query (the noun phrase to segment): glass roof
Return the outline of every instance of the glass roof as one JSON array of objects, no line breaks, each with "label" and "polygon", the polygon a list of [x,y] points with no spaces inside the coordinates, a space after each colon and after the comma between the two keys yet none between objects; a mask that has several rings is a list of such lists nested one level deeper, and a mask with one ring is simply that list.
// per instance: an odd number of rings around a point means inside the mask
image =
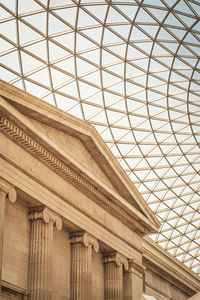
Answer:
[{"label": "glass roof", "polygon": [[199,207],[200,203],[200,147],[200,63],[199,59],[200,35],[200,2],[196,0],[125,0],[121,1],[89,0],[82,1],[70,0],[0,0],[0,78],[90,123],[96,128],[119,162],[162,224],[159,233],[151,236],[153,240],[195,272],[200,274],[200,235],[199,231],[200,221]]}]

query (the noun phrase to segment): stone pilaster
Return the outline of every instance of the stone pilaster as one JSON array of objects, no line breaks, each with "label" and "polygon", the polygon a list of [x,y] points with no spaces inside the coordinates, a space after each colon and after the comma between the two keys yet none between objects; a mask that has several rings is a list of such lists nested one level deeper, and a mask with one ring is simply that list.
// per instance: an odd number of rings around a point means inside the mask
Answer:
[{"label": "stone pilaster", "polygon": [[31,229],[30,250],[29,273],[29,282],[30,296],[30,300],[52,300],[52,273],[53,239],[53,226],[55,225],[58,230],[62,230],[62,222],[61,217],[48,208],[39,208],[29,213],[28,218],[31,222]]},{"label": "stone pilaster", "polygon": [[[5,213],[5,202],[7,197],[13,204],[15,202],[17,197],[15,188],[4,180],[0,178],[0,283],[2,279],[2,271],[3,253],[3,247],[4,231]],[[0,285],[1,287],[1,283]]]},{"label": "stone pilaster", "polygon": [[105,274],[105,283],[104,281],[105,287],[105,300],[123,300],[123,268],[128,271],[128,262],[126,258],[118,253],[113,253],[115,254],[110,254],[106,256],[104,256],[104,260],[103,261],[105,265],[104,264]]},{"label": "stone pilaster", "polygon": [[145,268],[142,264],[141,262],[137,262],[133,259],[131,260],[129,260],[129,266],[128,270],[124,273],[124,300],[136,300],[141,299],[143,292],[143,280]]},{"label": "stone pilaster", "polygon": [[70,240],[72,250],[71,269],[71,300],[91,300],[92,286],[92,248],[95,252],[99,252],[99,245],[97,239],[91,235],[85,232],[81,232],[72,234]]}]

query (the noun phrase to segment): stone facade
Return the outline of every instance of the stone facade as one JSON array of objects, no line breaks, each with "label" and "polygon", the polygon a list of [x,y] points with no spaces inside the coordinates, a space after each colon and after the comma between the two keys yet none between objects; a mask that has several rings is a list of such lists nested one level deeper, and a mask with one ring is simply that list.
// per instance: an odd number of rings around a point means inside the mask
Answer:
[{"label": "stone facade", "polygon": [[0,220],[0,272],[1,286],[0,299],[62,300],[129,300],[151,299],[168,300],[185,300],[200,291],[199,278],[144,236],[159,230],[159,223],[94,128],[83,122],[0,80]]}]

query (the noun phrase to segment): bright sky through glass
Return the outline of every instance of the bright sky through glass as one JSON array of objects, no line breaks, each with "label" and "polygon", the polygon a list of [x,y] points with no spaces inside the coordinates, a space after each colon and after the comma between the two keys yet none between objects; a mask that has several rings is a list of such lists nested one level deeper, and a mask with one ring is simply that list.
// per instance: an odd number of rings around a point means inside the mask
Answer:
[{"label": "bright sky through glass", "polygon": [[154,211],[162,225],[159,234],[151,235],[152,239],[195,272],[200,274],[200,236],[199,232],[200,220],[199,210],[200,182],[199,172],[200,168],[200,64],[199,60],[200,46],[200,2],[196,0],[144,0],[114,1],[36,0],[0,0],[0,78],[92,124],[101,135],[150,207]]}]

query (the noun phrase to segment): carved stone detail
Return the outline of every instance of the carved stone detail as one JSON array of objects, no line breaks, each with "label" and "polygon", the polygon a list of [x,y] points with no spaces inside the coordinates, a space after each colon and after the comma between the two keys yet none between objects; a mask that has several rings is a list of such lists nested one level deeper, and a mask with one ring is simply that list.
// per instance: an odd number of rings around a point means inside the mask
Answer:
[{"label": "carved stone detail", "polygon": [[120,207],[112,200],[110,195],[108,195],[106,191],[103,194],[102,190],[96,188],[88,181],[82,177],[68,166],[35,141],[19,128],[4,117],[0,117],[0,129],[11,138],[15,140],[19,144],[23,147],[29,152],[36,157],[61,176],[70,182],[70,183],[78,188],[85,194],[94,201],[104,207],[124,223],[132,229],[143,235],[147,233],[148,231],[144,224],[140,221],[137,220],[125,210]]},{"label": "carved stone detail", "polygon": [[31,229],[30,250],[29,273],[30,300],[52,300],[52,278],[53,238],[53,226],[55,225],[58,230],[61,230],[62,226],[62,222],[61,217],[48,208],[37,207],[33,211],[28,214],[28,218],[31,222]]},{"label": "carved stone detail", "polygon": [[112,254],[108,254],[108,255],[104,257],[103,261],[105,265],[104,264],[105,272],[105,300],[123,300],[123,268],[128,271],[128,260],[122,255],[118,253],[114,253]]},{"label": "carved stone detail", "polygon": [[72,250],[71,269],[71,300],[91,300],[92,292],[92,248],[97,253],[99,249],[99,245],[97,239],[93,237],[93,236],[86,232],[76,232],[71,236],[70,241]]},{"label": "carved stone detail", "polygon": [[118,266],[122,265],[126,271],[128,270],[129,266],[127,258],[126,258],[122,255],[118,253],[113,253],[109,254],[106,254],[108,255],[104,256],[103,262],[106,263],[114,263]]},{"label": "carved stone detail", "polygon": [[46,207],[44,208],[39,208],[35,210],[30,212],[28,215],[28,219],[30,220],[34,220],[41,219],[46,223],[53,222],[58,230],[61,230],[62,228],[62,220],[60,216],[48,208]]},{"label": "carved stone detail", "polygon": [[99,245],[98,240],[88,233],[86,232],[75,232],[77,233],[73,233],[70,238],[70,243],[72,244],[76,244],[81,243],[86,247],[87,247],[91,246],[94,250],[97,253],[99,250]]},{"label": "carved stone detail", "polygon": [[4,180],[1,177],[0,180],[0,191],[2,191],[10,201],[10,202],[15,203],[17,198],[17,194],[15,188],[15,187],[8,183]]}]

